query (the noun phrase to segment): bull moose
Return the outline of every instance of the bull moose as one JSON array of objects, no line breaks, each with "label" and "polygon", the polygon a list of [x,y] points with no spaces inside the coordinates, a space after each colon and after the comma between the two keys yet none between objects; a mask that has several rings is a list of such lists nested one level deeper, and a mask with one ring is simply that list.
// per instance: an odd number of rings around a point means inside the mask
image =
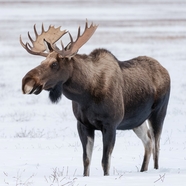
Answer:
[{"label": "bull moose", "polygon": [[[49,26],[47,31],[44,30],[43,24],[41,34],[36,31],[36,27],[34,24],[35,40],[28,34],[31,44],[27,42],[24,44],[20,36],[20,42],[23,47],[30,54],[43,56],[47,58],[41,64],[27,73],[22,80],[22,90],[24,94],[38,94],[43,90],[49,91],[49,98],[53,103],[57,103],[60,99],[62,94],[72,101],[73,112],[77,120],[77,127],[83,150],[84,176],[89,176],[89,172],[92,153],[94,142],[94,134],[95,130],[101,130],[103,138],[103,149],[102,164],[104,175],[109,175],[110,161],[115,142],[116,130],[127,130],[132,129],[142,141],[145,149],[143,162],[141,167],[141,171],[147,171],[151,154],[153,154],[154,168],[158,169],[160,138],[162,131],[163,124],[167,109],[170,92],[170,78],[166,69],[161,66],[159,62],[152,58],[144,56],[137,57],[133,59],[125,61],[119,61],[112,53],[105,49],[95,49],[89,55],[83,54],[78,54],[78,50],[87,42],[98,27],[92,23],[89,27],[86,20],[84,32],[81,35],[79,26],[76,40],[74,41],[70,33],[65,30],[61,31],[60,27]],[[56,42],[67,32],[70,38],[70,42],[65,48],[61,40],[61,49],[57,47]],[[148,125],[145,123],[147,119]]]}]

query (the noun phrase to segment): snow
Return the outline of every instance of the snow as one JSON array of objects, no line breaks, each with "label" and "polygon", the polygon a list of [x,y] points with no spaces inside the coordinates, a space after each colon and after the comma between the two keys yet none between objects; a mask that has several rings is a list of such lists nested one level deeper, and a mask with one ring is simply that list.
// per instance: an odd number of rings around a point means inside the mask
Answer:
[{"label": "snow", "polygon": [[[128,1],[116,0],[91,1],[77,0],[61,1],[57,0],[53,1],[46,0],[32,1],[6,1],[0,0],[0,99],[0,186],[9,185],[13,186],[30,185],[38,186],[45,185],[59,186],[64,185],[86,186],[105,185],[109,186],[132,185],[144,186],[155,185],[185,185],[186,181],[186,99],[185,95],[186,89],[186,1],[182,0],[177,1],[171,0],[146,0],[140,1],[136,0]],[[150,161],[148,172],[139,173],[143,157],[143,146],[141,142],[132,131],[118,131],[115,147],[112,155],[111,162],[110,176],[104,177],[101,166],[102,148],[102,137],[100,132],[96,132],[96,136],[91,166],[90,177],[83,177],[82,149],[76,127],[76,121],[71,110],[71,102],[64,97],[58,104],[51,104],[48,98],[48,92],[42,92],[39,96],[31,95],[23,95],[21,91],[21,79],[31,69],[38,65],[44,58],[30,55],[19,45],[19,35],[26,41],[28,31],[33,34],[33,26],[35,22],[39,31],[42,22],[46,29],[50,24],[59,26],[70,31],[75,38],[78,26],[83,26],[86,19],[100,25],[92,38],[80,49],[79,53],[89,53],[95,48],[103,47],[109,49],[119,60],[126,60],[141,55],[151,56],[159,61],[169,71],[171,78],[171,97],[161,139],[160,164],[160,170],[153,170],[153,160]]]}]

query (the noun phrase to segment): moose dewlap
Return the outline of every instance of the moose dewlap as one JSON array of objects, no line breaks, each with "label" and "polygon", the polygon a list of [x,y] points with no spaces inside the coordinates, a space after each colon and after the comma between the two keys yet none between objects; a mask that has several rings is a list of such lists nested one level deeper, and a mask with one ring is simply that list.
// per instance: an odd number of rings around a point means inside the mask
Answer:
[{"label": "moose dewlap", "polygon": [[[42,24],[42,34],[38,34],[34,25],[34,30],[36,38],[34,41],[28,32],[28,34],[31,44],[28,43],[24,44],[20,36],[20,43],[30,54],[42,56],[46,58],[41,64],[27,73],[22,81],[22,90],[24,94],[38,94],[43,90],[49,91],[49,96],[52,102],[58,102],[62,94],[72,101],[72,106],[74,114],[77,120],[77,124],[79,136],[82,143],[83,151],[84,176],[88,176],[89,172],[92,153],[94,142],[94,130],[101,130],[103,137],[103,152],[102,163],[104,175],[109,175],[110,160],[112,151],[114,147],[116,134],[117,129],[121,130],[132,129],[143,142],[145,150],[141,171],[147,171],[151,154],[153,154],[154,168],[158,169],[160,137],[167,108],[170,91],[170,78],[166,69],[160,65],[158,61],[149,57],[143,56],[126,61],[120,61],[110,52],[105,49],[96,49],[88,55],[84,54],[82,55],[77,53],[79,49],[89,40],[97,28],[97,26],[92,24],[89,27],[86,21],[84,33],[81,35],[79,26],[77,38],[74,42],[70,33],[68,33],[70,37],[70,42],[65,48],[61,40],[61,50],[55,44],[67,31],[50,26],[46,32]],[[144,122],[148,120],[149,126]]]}]

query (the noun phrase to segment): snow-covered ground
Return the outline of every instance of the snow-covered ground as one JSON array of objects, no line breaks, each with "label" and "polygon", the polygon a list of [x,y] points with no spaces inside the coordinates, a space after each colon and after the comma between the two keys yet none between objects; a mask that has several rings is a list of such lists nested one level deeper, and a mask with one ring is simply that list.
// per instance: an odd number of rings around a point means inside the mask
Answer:
[{"label": "snow-covered ground", "polygon": [[[0,186],[10,185],[15,186],[60,186],[64,185],[85,186],[105,185],[109,186],[126,185],[148,186],[150,185],[185,186],[186,180],[186,82],[186,0],[180,0],[112,0],[93,0],[89,1],[81,0],[57,0],[51,1],[47,0],[19,1],[0,0]],[[44,58],[30,55],[20,46],[19,39],[20,33],[25,42],[28,30],[32,33],[35,22],[39,31],[43,22],[46,28],[51,24],[67,29],[75,36],[79,25],[83,27],[86,19],[100,25],[93,37],[80,49],[79,53],[89,53],[95,48],[103,47],[109,49],[119,60],[126,60],[141,55],[150,56],[160,61],[162,65],[168,69],[172,80],[172,87],[170,101],[161,140],[160,169],[155,171],[151,160],[148,171],[143,173],[139,172],[143,157],[143,146],[141,142],[132,131],[118,131],[116,143],[111,161],[110,176],[104,178],[101,165],[102,149],[102,138],[100,132],[96,132],[96,138],[91,167],[91,177],[83,177],[82,152],[81,144],[76,129],[76,121],[72,113],[70,101],[63,97],[59,104],[51,104],[48,98],[48,92],[42,92],[39,96],[31,95],[23,95],[21,89],[22,77],[31,69],[39,64]]]}]

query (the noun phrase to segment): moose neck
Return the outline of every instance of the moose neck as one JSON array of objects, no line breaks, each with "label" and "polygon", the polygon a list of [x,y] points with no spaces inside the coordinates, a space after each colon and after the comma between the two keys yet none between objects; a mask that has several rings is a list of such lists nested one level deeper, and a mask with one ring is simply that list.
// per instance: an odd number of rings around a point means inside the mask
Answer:
[{"label": "moose neck", "polygon": [[94,74],[95,69],[92,68],[92,62],[89,56],[87,55],[81,55],[77,54],[69,61],[71,64],[72,68],[71,75],[67,81],[63,84],[63,94],[69,99],[75,101],[81,102],[90,96],[91,88],[91,81],[93,81]]}]

